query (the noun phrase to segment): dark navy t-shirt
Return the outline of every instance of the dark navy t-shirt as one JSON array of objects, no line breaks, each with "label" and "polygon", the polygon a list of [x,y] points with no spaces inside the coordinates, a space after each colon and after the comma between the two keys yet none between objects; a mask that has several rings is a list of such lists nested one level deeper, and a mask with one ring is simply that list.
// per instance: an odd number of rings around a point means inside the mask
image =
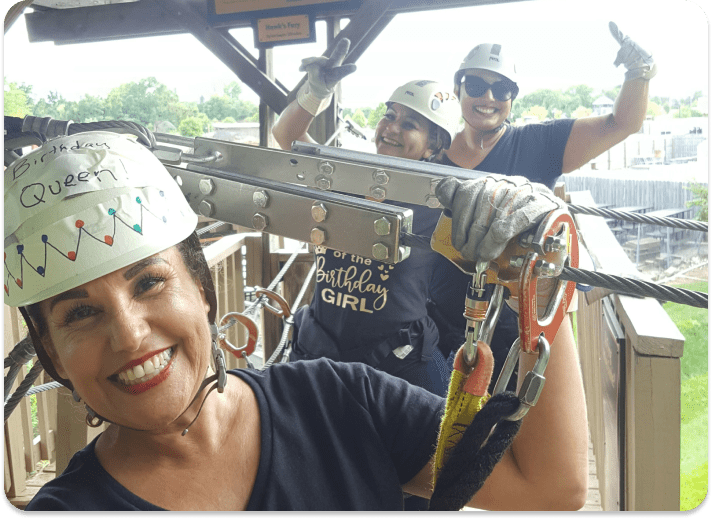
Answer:
[{"label": "dark navy t-shirt", "polygon": [[[267,371],[243,370],[229,371],[249,384],[256,396],[260,411],[261,449],[259,467],[247,510],[403,510],[403,497],[401,486],[412,479],[426,464],[434,453],[440,417],[444,409],[445,400],[402,380],[359,363],[336,363],[326,359],[272,365]],[[29,504],[26,510],[79,510],[92,511],[161,510],[127,490],[102,468],[94,451],[96,440],[75,455],[62,475],[46,484]],[[230,466],[217,468],[215,477],[230,478]]]},{"label": "dark navy t-shirt", "polygon": [[[562,173],[564,151],[575,119],[559,119],[519,127],[507,126],[506,131],[481,163],[473,169],[484,172],[511,175],[523,176],[534,182],[542,183],[553,190],[557,180]],[[444,165],[457,166],[445,154],[441,161]]]},{"label": "dark navy t-shirt", "polygon": [[[518,127],[508,126],[504,134],[480,164],[473,170],[499,174],[524,176],[531,181],[541,183],[552,189],[562,173],[564,151],[575,119],[560,119]],[[443,311],[450,321],[449,326],[451,330],[463,330],[463,339],[466,322],[461,310],[466,292],[466,283],[472,276],[464,274],[456,267],[449,262],[440,264],[434,273],[431,294],[431,298],[435,306]],[[511,346],[518,335],[518,316],[505,304],[495,330],[491,347],[495,358],[495,374],[490,389],[492,389],[502,365]],[[444,154],[438,162],[450,166],[458,167]],[[516,370],[511,379],[513,389],[516,379]]]},{"label": "dark navy t-shirt", "polygon": [[[316,285],[311,311],[318,324],[334,338],[340,352],[358,349],[368,344],[376,344],[407,326],[411,322],[427,317],[426,303],[432,274],[439,255],[431,250],[412,248],[407,259],[396,264],[387,264],[371,259],[320,247],[315,247]],[[431,236],[442,210],[398,202],[394,204],[413,211],[413,233],[425,236]],[[307,343],[299,346],[308,353],[310,347],[322,346]],[[308,321],[305,325],[314,324]]]}]

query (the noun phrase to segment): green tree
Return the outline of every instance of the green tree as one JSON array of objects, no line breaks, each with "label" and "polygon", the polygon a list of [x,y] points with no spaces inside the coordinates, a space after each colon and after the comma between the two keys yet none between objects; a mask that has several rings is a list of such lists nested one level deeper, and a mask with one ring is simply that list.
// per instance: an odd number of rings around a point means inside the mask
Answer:
[{"label": "green tree", "polygon": [[197,117],[200,112],[199,111],[197,103],[193,102],[184,102],[176,101],[168,106],[168,113],[169,115],[167,120],[177,127],[182,120],[191,116]]},{"label": "green tree", "polygon": [[539,121],[543,121],[547,117],[548,113],[547,109],[541,106],[533,106],[521,115],[526,116],[532,116],[536,117]]},{"label": "green tree", "polygon": [[225,95],[234,100],[237,101],[239,100],[239,97],[242,92],[242,87],[237,81],[233,81],[224,87],[224,91]]},{"label": "green tree", "polygon": [[136,122],[148,127],[152,127],[156,121],[171,120],[172,114],[169,107],[179,101],[177,94],[153,77],[149,77],[135,82],[126,83],[111,90],[106,99],[106,114],[110,119],[126,120]]},{"label": "green tree", "polygon": [[649,101],[648,106],[647,115],[651,115],[654,117],[656,117],[663,114],[664,113],[663,109],[660,105],[655,102],[651,101]]},{"label": "green tree", "polygon": [[367,117],[367,121],[368,127],[375,129],[378,123],[384,116],[387,110],[385,103],[381,102],[375,109],[371,111]]},{"label": "green tree", "polygon": [[4,79],[4,115],[16,117],[23,117],[32,113],[32,107],[26,90],[19,87],[16,83],[12,82],[9,83],[5,77]]},{"label": "green tree", "polygon": [[687,202],[687,207],[697,207],[700,209],[694,219],[701,221],[708,221],[708,185],[692,182],[685,188],[694,194],[695,198]]},{"label": "green tree", "polygon": [[198,137],[211,130],[211,124],[206,114],[201,113],[196,116],[189,116],[181,121],[178,127],[178,134],[189,137]]},{"label": "green tree", "polygon": [[96,97],[85,94],[85,96],[77,102],[65,102],[64,116],[68,120],[85,123],[107,120],[105,100],[99,97]]},{"label": "green tree", "polygon": [[355,123],[361,127],[366,127],[368,123],[368,122],[363,112],[359,109],[358,108],[351,118]]},{"label": "green tree", "polygon": [[576,119],[590,116],[592,113],[592,109],[586,107],[580,106],[574,110],[571,115],[571,117]]}]

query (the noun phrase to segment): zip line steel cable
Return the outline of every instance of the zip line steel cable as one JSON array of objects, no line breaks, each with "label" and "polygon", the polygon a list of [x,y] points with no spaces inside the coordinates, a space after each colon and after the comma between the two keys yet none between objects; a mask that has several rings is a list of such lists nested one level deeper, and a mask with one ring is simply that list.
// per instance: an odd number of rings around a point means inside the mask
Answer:
[{"label": "zip line steel cable", "polygon": [[643,213],[634,213],[612,209],[608,209],[570,204],[566,206],[572,214],[582,214],[610,218],[638,223],[651,224],[666,227],[670,227],[695,231],[708,232],[708,223],[700,221],[674,218],[668,217],[658,217],[647,215]]},{"label": "zip line steel cable", "polygon": [[[596,272],[569,267],[565,267],[559,278],[566,281],[571,281],[595,287],[604,288],[619,294],[637,297],[649,297],[663,301],[667,301],[700,308],[708,308],[708,294],[700,292],[628,278],[600,272]],[[401,243],[406,246],[422,249],[430,249],[430,237],[402,232],[401,237]]]}]

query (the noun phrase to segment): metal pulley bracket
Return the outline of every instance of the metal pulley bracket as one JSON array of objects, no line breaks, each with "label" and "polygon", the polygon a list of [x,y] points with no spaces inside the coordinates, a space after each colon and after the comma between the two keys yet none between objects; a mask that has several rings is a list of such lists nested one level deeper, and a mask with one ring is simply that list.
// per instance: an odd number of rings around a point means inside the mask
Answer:
[{"label": "metal pulley bracket", "polygon": [[[194,141],[194,155],[198,157],[219,157],[209,164],[210,170],[235,173],[257,178],[313,188],[321,192],[336,192],[365,197],[377,201],[389,200],[437,208],[442,207],[433,191],[439,181],[448,176],[453,176],[462,180],[476,178],[485,174],[453,167],[300,142],[294,142],[292,151],[279,150],[234,143],[219,140],[197,137]],[[194,164],[188,163],[187,169],[197,169]],[[158,133],[159,142],[162,136]]]},{"label": "metal pulley bracket", "polygon": [[411,232],[413,215],[412,210],[336,193],[327,192],[253,176],[219,170],[210,165],[192,165],[188,168],[166,165],[169,172],[173,175],[194,211],[207,217],[320,246],[348,252],[385,263],[397,263],[408,257],[411,248],[402,246],[400,239],[402,232]]}]

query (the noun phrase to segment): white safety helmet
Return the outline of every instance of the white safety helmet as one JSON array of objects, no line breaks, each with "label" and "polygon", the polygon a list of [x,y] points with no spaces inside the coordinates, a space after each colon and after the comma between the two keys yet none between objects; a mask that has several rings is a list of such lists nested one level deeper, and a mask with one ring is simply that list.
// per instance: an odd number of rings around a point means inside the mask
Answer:
[{"label": "white safety helmet", "polygon": [[123,135],[104,131],[82,133],[50,140],[37,149],[13,162],[5,171],[4,274],[5,304],[12,306],[24,306],[36,303],[93,280],[176,245],[194,232],[198,217],[190,207],[179,187],[158,159],[144,146]]},{"label": "white safety helmet", "polygon": [[429,80],[415,80],[407,83],[397,88],[385,104],[396,102],[413,110],[444,130],[450,138],[450,142],[443,147],[449,147],[457,132],[461,115],[461,111],[457,97],[442,83]]},{"label": "white safety helmet", "polygon": [[[488,70],[499,74],[513,82],[516,87],[517,83],[517,76],[516,67],[513,61],[507,59],[506,54],[502,50],[502,44],[484,43],[476,46],[468,53],[460,65],[454,77],[455,91],[457,92],[463,75],[465,70],[470,69],[479,69]],[[518,87],[511,98],[514,99],[518,92]]]}]

